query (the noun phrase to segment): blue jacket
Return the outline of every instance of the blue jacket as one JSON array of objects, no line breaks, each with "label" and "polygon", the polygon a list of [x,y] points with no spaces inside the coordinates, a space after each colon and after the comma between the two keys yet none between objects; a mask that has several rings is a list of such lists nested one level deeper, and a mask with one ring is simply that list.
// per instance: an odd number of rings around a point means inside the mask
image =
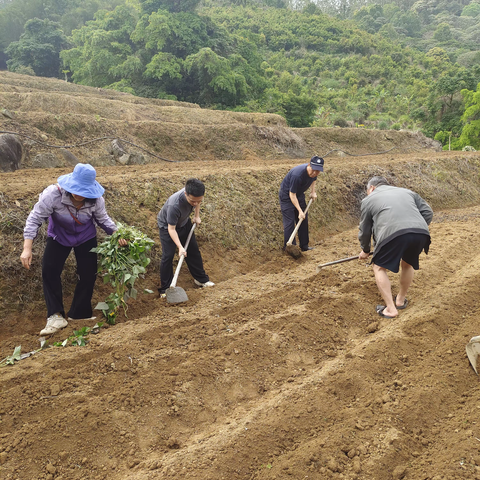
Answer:
[{"label": "blue jacket", "polygon": [[279,194],[280,202],[291,202],[289,194],[291,192],[296,194],[298,199],[304,198],[304,193],[312,184],[317,179],[309,177],[307,170],[308,163],[306,163],[292,168],[287,174],[282,181]]}]

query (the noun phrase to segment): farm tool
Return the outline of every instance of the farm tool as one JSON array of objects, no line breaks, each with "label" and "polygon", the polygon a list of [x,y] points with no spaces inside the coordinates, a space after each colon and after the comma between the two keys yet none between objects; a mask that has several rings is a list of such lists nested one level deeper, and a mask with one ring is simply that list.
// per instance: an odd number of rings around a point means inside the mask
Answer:
[{"label": "farm tool", "polygon": [[[349,257],[334,261],[323,264],[318,265],[317,268],[317,273],[324,267],[336,264],[338,264],[346,262],[355,260],[359,258],[359,256],[357,255],[355,256]],[[372,255],[372,252],[369,254]]]},{"label": "farm tool", "polygon": [[[297,245],[293,245],[293,242],[300,226],[303,220],[304,219],[300,219],[297,223],[295,228],[286,245],[285,251],[294,258],[297,259],[301,257],[302,255],[301,250]],[[311,198],[304,212],[305,214],[306,215],[311,204],[313,200]]]},{"label": "farm tool", "polygon": [[471,338],[470,342],[466,346],[466,352],[470,362],[473,368],[478,376],[478,369],[477,371],[478,363],[478,359],[480,355],[480,336],[476,336]]},{"label": "farm tool", "polygon": [[[188,297],[184,289],[176,286],[176,285],[180,271],[185,255],[181,255],[175,272],[174,277],[170,286],[166,291],[166,299],[168,303],[180,303],[188,301]],[[185,244],[185,252],[187,249],[189,244],[195,228],[197,223],[194,223],[190,231]]]}]

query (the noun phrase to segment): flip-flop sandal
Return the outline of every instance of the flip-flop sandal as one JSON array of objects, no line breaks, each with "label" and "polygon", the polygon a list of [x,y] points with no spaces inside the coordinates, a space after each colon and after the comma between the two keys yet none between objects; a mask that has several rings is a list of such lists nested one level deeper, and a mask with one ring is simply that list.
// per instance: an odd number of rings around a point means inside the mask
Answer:
[{"label": "flip-flop sandal", "polygon": [[383,312],[386,308],[387,307],[382,305],[378,305],[377,304],[376,309],[377,314],[384,318],[391,319],[395,318],[394,316],[390,316],[383,313]]},{"label": "flip-flop sandal", "polygon": [[395,305],[397,309],[397,310],[401,310],[405,309],[408,305],[408,299],[405,298],[404,302],[405,303],[401,306],[396,305],[396,296],[395,298]]}]

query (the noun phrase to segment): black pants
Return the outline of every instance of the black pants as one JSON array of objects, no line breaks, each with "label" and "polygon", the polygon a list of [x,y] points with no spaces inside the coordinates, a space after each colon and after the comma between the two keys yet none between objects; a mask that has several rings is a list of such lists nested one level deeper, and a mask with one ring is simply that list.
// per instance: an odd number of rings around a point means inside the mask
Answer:
[{"label": "black pants", "polygon": [[[75,289],[73,301],[67,316],[76,319],[88,318],[92,316],[92,308],[91,301],[97,274],[97,254],[89,251],[97,245],[97,238],[93,238],[76,247],[73,247],[77,263],[77,268],[78,282]],[[71,251],[72,247],[67,247],[62,245],[52,238],[50,236],[47,240],[42,263],[42,269],[43,287],[47,308],[47,317],[59,312],[65,317],[65,312],[63,304],[63,298],[61,276],[65,262]]]},{"label": "black pants", "polygon": [[[284,240],[284,244],[283,248],[285,249],[287,243],[295,228],[295,226],[298,221],[298,211],[291,201],[280,201],[281,212],[283,218]],[[309,243],[308,220],[308,212],[305,218],[299,228],[298,233],[299,241],[301,250],[306,250]],[[303,211],[305,211],[306,205],[305,197],[297,197],[300,206]],[[292,244],[296,245],[296,241],[294,238]]]},{"label": "black pants", "polygon": [[[162,250],[162,254],[160,266],[160,273],[161,285],[159,289],[159,293],[165,293],[166,289],[171,285],[174,276],[173,269],[173,260],[177,247],[171,238],[167,229],[159,228]],[[187,249],[187,254],[185,261],[192,276],[198,281],[202,283],[208,282],[209,278],[204,269],[203,265],[203,261],[194,233]],[[192,221],[189,219],[184,227],[176,228],[181,244],[185,245],[186,240],[192,227]]]}]

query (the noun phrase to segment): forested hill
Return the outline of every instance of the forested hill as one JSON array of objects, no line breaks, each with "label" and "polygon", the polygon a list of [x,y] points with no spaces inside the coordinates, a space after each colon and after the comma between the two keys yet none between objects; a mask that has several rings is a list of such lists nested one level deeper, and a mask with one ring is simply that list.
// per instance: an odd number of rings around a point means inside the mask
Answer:
[{"label": "forested hill", "polygon": [[281,114],[292,127],[321,126],[361,126],[365,128],[421,129],[424,133],[456,148],[468,146],[480,148],[480,45],[480,0],[439,1],[423,0],[417,1],[319,0],[315,3],[283,0],[250,1],[192,0],[46,0],[39,2],[28,0],[0,0],[0,60],[12,71],[42,76],[54,76],[81,84],[118,90],[141,96],[193,102],[205,107]]}]

